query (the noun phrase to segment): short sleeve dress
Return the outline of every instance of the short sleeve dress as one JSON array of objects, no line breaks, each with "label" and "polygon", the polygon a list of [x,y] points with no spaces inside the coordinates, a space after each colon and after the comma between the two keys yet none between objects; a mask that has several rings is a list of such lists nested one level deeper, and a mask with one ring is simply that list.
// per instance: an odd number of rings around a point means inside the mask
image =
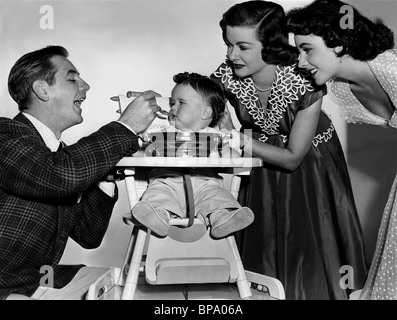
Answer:
[{"label": "short sleeve dress", "polygon": [[[242,181],[239,200],[243,206],[251,207],[255,215],[255,221],[236,236],[245,269],[278,278],[284,286],[287,299],[295,300],[310,299],[347,299],[351,289],[355,290],[362,287],[367,274],[362,233],[355,204],[349,175],[342,148],[332,122],[325,113],[321,112],[317,129],[309,151],[298,168],[292,172],[265,163],[262,167],[253,169],[249,177]],[[296,65],[290,66],[278,66],[269,97],[266,112],[262,106],[251,78],[238,78],[234,76],[232,68],[225,62],[210,76],[221,85],[241,124],[241,131],[252,130],[252,136],[259,141],[281,147],[287,147],[291,129],[297,113],[311,105],[326,94],[326,87],[315,87],[298,73]],[[341,278],[346,274],[346,270],[354,270],[345,282]]]}]

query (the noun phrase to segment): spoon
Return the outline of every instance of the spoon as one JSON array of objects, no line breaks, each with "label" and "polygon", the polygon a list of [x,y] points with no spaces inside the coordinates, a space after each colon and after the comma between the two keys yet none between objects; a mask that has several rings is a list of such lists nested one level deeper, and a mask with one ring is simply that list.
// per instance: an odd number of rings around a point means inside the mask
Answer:
[{"label": "spoon", "polygon": [[[164,118],[168,117],[170,114],[170,112],[163,109],[160,107],[165,105],[169,107],[170,103],[170,98],[168,97],[156,97],[156,103],[160,108],[160,110],[156,112],[157,116]],[[120,96],[114,96],[110,98],[113,101],[117,101],[119,105],[119,110],[118,108],[117,113],[121,113],[123,108],[122,109],[122,104],[120,100]],[[128,93],[127,91],[127,97],[128,99],[132,97],[130,90]]]},{"label": "spoon", "polygon": [[169,116],[170,114],[169,112],[163,109],[160,109],[160,110],[156,112],[156,115],[162,118],[165,118]]}]

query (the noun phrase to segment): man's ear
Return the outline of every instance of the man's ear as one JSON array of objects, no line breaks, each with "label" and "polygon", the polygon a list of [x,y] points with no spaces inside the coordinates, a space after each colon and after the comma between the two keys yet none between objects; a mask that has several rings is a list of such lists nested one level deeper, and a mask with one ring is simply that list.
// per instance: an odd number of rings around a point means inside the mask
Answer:
[{"label": "man's ear", "polygon": [[205,107],[202,113],[203,119],[206,120],[212,118],[213,114],[213,112],[212,108],[207,106],[208,107]]},{"label": "man's ear", "polygon": [[48,86],[46,82],[42,80],[37,80],[33,82],[33,91],[37,98],[43,101],[48,101],[49,97],[48,95],[47,88]]}]

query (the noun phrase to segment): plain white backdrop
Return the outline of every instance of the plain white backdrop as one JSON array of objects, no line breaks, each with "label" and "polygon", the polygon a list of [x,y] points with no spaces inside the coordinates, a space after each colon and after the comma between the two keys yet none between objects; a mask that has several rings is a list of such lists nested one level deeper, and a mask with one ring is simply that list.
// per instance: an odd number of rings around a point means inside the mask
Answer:
[{"label": "plain white backdrop", "polygon": [[[70,59],[80,72],[81,77],[92,86],[83,105],[84,123],[65,131],[63,141],[70,144],[91,133],[110,121],[118,119],[117,105],[109,99],[112,95],[124,94],[129,90],[141,90],[152,89],[168,97],[173,86],[172,75],[185,71],[209,75],[225,59],[226,51],[218,24],[223,13],[231,6],[242,1],[222,0],[163,0],[97,1],[40,1],[2,0],[0,4],[0,116],[13,117],[18,113],[16,104],[8,95],[7,80],[10,69],[17,59],[27,52],[49,45],[62,45],[70,52]],[[396,171],[397,149],[397,132],[363,125],[348,125],[340,120],[337,108],[326,96],[323,107],[332,118],[342,143],[349,165],[354,191],[367,246],[368,260],[371,258],[376,239],[377,230],[390,187]],[[121,266],[130,234],[131,228],[123,224],[121,216],[129,211],[124,182],[119,182],[120,198],[115,208],[107,234],[100,248],[93,250],[83,250],[70,239],[62,263],[83,263],[93,266]],[[372,17],[379,16],[396,32],[397,1],[393,0],[347,0],[347,2],[360,8],[363,13]],[[310,0],[275,0],[287,10],[311,2]],[[52,11],[53,21],[49,15]]]}]

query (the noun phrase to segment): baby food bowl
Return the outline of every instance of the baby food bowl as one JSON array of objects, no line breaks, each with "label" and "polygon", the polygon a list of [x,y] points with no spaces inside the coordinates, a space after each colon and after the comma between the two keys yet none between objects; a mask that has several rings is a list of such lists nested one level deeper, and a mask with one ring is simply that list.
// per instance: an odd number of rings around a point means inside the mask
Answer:
[{"label": "baby food bowl", "polygon": [[199,132],[153,132],[148,134],[148,140],[145,147],[144,145],[145,156],[160,157],[209,157],[212,152],[218,154],[222,145],[222,135],[217,133]]}]

